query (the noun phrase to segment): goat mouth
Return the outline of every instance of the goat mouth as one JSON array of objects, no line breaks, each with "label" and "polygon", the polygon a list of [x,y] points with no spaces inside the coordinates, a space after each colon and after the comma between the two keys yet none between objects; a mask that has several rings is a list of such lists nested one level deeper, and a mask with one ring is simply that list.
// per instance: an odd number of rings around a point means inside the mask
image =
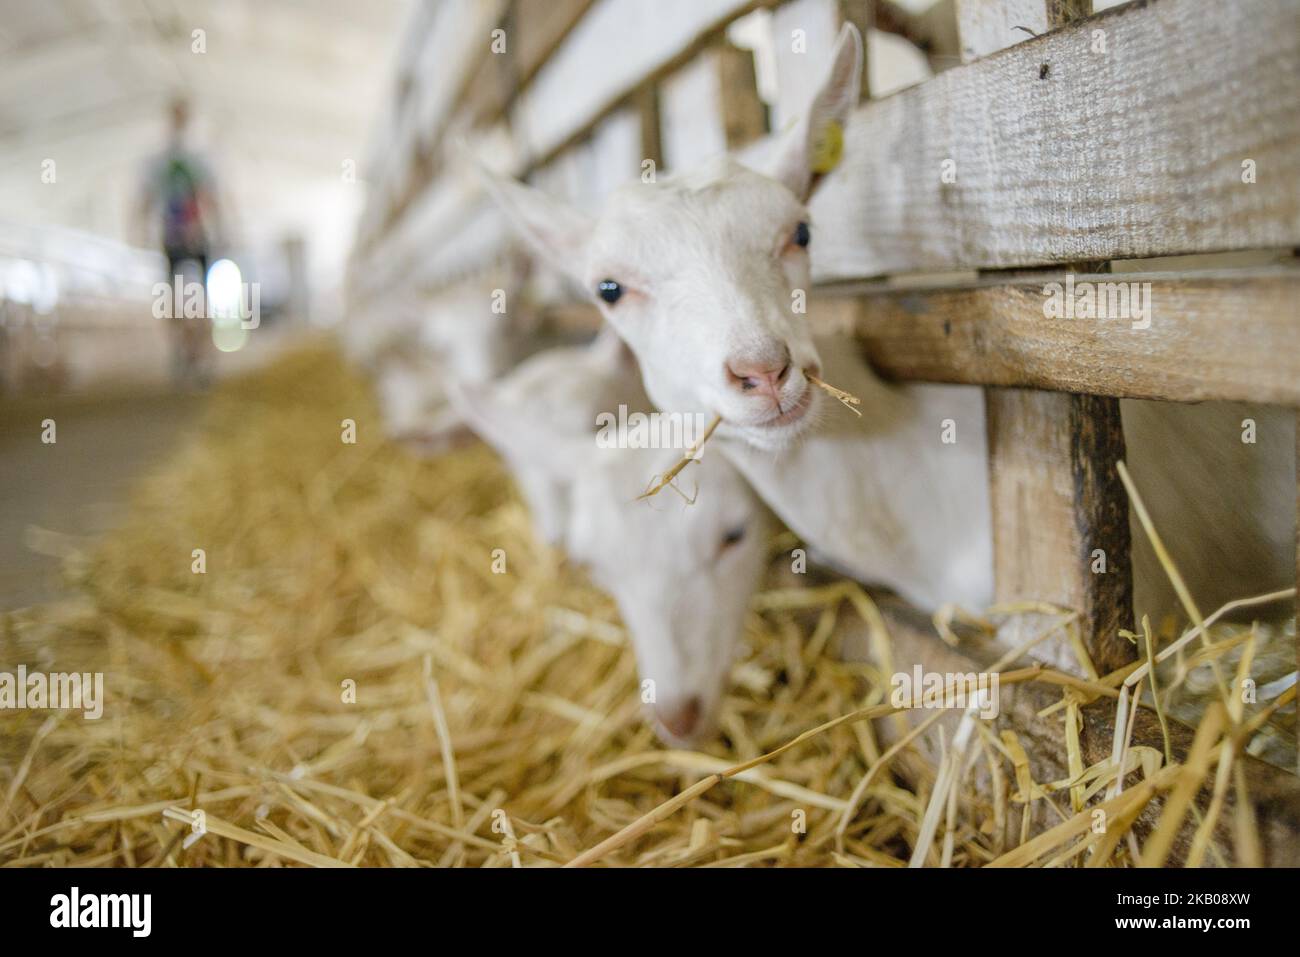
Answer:
[{"label": "goat mouth", "polygon": [[775,428],[789,425],[799,421],[806,416],[812,403],[813,391],[811,387],[806,387],[798,399],[785,410],[759,424],[759,428]]}]

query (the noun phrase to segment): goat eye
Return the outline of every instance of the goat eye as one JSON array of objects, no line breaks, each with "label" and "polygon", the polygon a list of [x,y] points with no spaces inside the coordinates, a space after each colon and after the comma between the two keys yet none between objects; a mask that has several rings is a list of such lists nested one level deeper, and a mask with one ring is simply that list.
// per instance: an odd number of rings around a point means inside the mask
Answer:
[{"label": "goat eye", "polygon": [[746,528],[742,525],[728,530],[724,535],[722,542],[722,546],[724,549],[740,542],[744,539],[746,532]]},{"label": "goat eye", "polygon": [[811,238],[809,225],[805,222],[799,222],[793,235],[792,240],[795,244],[801,247],[808,247]]},{"label": "goat eye", "polygon": [[597,288],[597,292],[601,299],[610,304],[616,303],[623,293],[623,289],[619,283],[611,279],[605,279],[600,281]]}]

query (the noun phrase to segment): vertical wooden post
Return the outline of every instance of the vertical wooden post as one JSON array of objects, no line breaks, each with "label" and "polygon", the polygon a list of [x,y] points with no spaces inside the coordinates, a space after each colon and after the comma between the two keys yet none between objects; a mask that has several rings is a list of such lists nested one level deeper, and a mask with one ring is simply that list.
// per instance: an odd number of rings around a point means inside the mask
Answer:
[{"label": "vertical wooden post", "polygon": [[726,145],[729,151],[740,149],[761,138],[768,131],[767,110],[758,93],[753,52],[733,46],[724,39],[717,47],[717,63],[722,116]]},{"label": "vertical wooden post", "polygon": [[641,148],[643,160],[647,159],[653,161],[656,172],[663,168],[663,157],[658,89],[652,82],[641,87],[634,96],[640,120]]},{"label": "vertical wooden post", "polygon": [[[1116,632],[1132,625],[1132,582],[1128,502],[1115,466],[1124,457],[1124,441],[1118,401],[1112,398],[987,387],[986,399],[994,553],[995,592],[998,602],[1044,601],[1079,611],[1082,642],[1098,672],[1105,673],[1133,659],[1137,650]],[[1003,0],[997,2],[957,0],[961,48],[969,60],[1030,38],[1031,33],[1045,32],[1091,12],[1091,0]],[[1108,271],[1107,263],[1075,265],[1075,271]]]},{"label": "vertical wooden post", "polygon": [[[777,71],[777,97],[774,105],[772,125],[777,129],[785,129],[787,125],[803,115],[824,76],[828,61],[818,64],[816,57],[829,57],[839,30],[846,19],[870,16],[863,12],[857,0],[785,0],[773,6],[771,20]],[[793,41],[797,31],[804,41],[802,48],[796,49]],[[854,14],[850,8],[857,6],[859,10]],[[866,75],[864,50],[864,84]]]},{"label": "vertical wooden post", "polygon": [[1088,17],[1092,12],[1092,0],[1047,0],[1047,17],[1049,29],[1055,29],[1074,21]]},{"label": "vertical wooden post", "polygon": [[1100,674],[1120,666],[1134,658],[1134,647],[1116,633],[1120,627],[1132,628],[1132,585],[1128,504],[1115,467],[1125,454],[1118,399],[1017,389],[985,389],[988,424],[996,599],[1000,602],[1040,600],[1079,610],[1083,643]]},{"label": "vertical wooden post", "polygon": [[875,29],[900,36],[908,40],[925,54],[931,68],[937,74],[962,63],[958,38],[956,0],[936,0],[924,13],[914,14],[893,0],[871,0],[872,25]]}]

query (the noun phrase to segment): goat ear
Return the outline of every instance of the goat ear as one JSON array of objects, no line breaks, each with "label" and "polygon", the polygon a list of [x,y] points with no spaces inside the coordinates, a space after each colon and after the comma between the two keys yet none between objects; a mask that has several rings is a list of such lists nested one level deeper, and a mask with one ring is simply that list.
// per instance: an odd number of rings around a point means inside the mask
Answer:
[{"label": "goat ear", "polygon": [[579,283],[586,281],[583,271],[587,246],[595,224],[590,217],[568,204],[514,179],[491,171],[476,161],[474,165],[485,188],[510,219],[517,230],[543,259]]},{"label": "goat ear", "polygon": [[863,54],[863,40],[856,26],[846,22],[838,37],[829,74],[783,149],[776,169],[776,178],[789,187],[801,201],[807,201],[825,176],[838,165],[842,153],[844,128],[860,97]]},{"label": "goat ear", "polygon": [[566,481],[571,480],[593,455],[594,439],[583,441],[582,437],[554,429],[548,421],[503,401],[492,386],[471,386],[450,379],[446,384],[448,399],[470,429],[502,455],[540,469],[552,478]]}]

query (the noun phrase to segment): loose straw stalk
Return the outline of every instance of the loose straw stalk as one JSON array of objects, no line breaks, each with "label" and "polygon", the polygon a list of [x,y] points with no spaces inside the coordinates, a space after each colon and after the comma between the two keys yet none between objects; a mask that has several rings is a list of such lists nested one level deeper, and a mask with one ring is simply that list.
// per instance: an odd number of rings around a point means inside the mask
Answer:
[{"label": "loose straw stalk", "polygon": [[[974,723],[993,783],[986,789],[962,764],[943,803],[934,798],[933,721],[879,754],[868,717],[903,720],[889,704],[876,704],[896,666],[885,620],[864,591],[851,581],[762,592],[744,623],[747,652],[727,689],[718,718],[732,743],[708,742],[708,754],[662,751],[643,724],[635,657],[611,600],[565,564],[542,559],[529,516],[496,456],[476,443],[426,462],[386,443],[340,447],[332,421],[379,415],[367,388],[323,341],[214,389],[197,435],[156,466],[122,523],[99,541],[66,554],[67,597],[0,616],[0,661],[50,660],[50,670],[113,672],[102,722],[51,718],[30,709],[0,711],[0,765],[15,771],[0,781],[0,866],[553,866],[566,862],[653,866],[905,866],[929,806],[938,822],[928,837],[940,864],[1068,863],[1125,864],[1143,858],[1126,830],[1152,797],[1173,792],[1182,774],[1202,775],[1196,761],[1157,772],[1159,789],[1132,780],[1108,805],[1109,835],[1091,835],[1093,803],[1073,816],[1052,804],[1052,795],[1082,781],[1037,784],[1016,735]],[[1270,624],[1244,666],[1225,656],[1241,645],[1223,615],[1292,597],[1289,590],[1225,605],[1181,640],[1151,649],[1157,666],[1206,636],[1223,666],[1262,680],[1295,667],[1289,635]],[[1229,816],[1243,863],[1266,859],[1260,826],[1240,795],[1245,755],[1237,754],[1216,782],[1217,805],[1202,813],[1191,803],[1177,826],[1202,828],[1194,854],[1212,862]],[[1297,690],[1292,686],[1265,705],[1221,714],[1219,737],[1284,749]],[[1118,699],[1134,666],[1094,680],[1040,669],[1029,679],[1075,690],[1084,700]],[[824,654],[845,628],[865,629],[876,665],[830,663]],[[226,557],[221,575],[194,576],[175,550],[193,540]],[[1054,809],[1069,827],[1028,846],[1040,810]],[[1195,706],[1177,681],[1160,682],[1163,708]],[[487,574],[487,555],[498,546],[513,556],[509,575]],[[1209,780],[1225,757],[1222,740],[1197,755]],[[1022,733],[1062,743],[1059,721],[1026,725]],[[791,841],[791,814],[806,811],[805,839]],[[1122,716],[1128,718],[1144,672],[1130,683]],[[1029,647],[1026,641],[986,671],[1010,665]],[[205,837],[193,839],[194,810],[205,812]],[[831,714],[841,716],[796,736],[797,731]]]},{"label": "loose straw stalk", "polygon": [[[724,780],[738,776],[742,772],[769,762],[808,740],[843,724],[886,716],[908,709],[882,703],[853,711],[827,721],[802,733],[778,747],[749,760],[709,775],[640,817],[603,841],[581,853],[563,866],[572,868],[588,866],[649,831],[656,825],[670,817],[683,806]],[[1044,669],[1038,665],[1000,674],[1000,684],[1014,684],[1038,678],[1044,674]],[[950,687],[945,689],[945,694],[951,695]]]}]

